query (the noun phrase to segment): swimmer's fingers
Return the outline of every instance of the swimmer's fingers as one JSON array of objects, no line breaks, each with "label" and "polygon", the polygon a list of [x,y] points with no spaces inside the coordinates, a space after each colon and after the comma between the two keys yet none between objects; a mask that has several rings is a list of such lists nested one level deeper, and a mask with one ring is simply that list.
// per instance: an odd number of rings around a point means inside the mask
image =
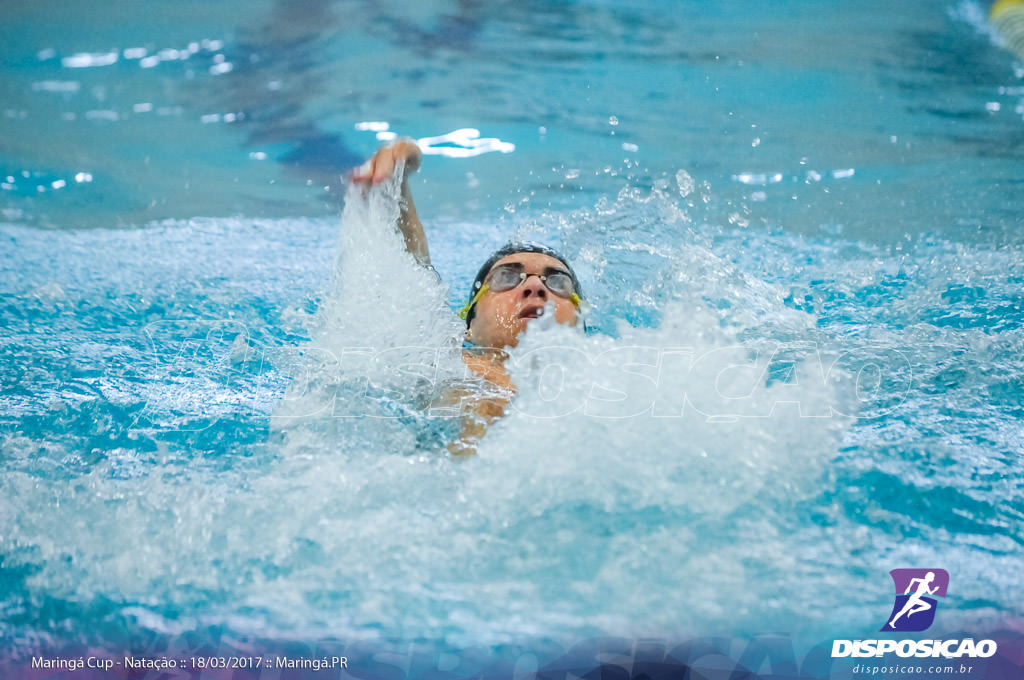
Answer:
[{"label": "swimmer's fingers", "polygon": [[375,183],[383,182],[391,176],[396,166],[402,163],[406,174],[414,172],[419,168],[422,157],[422,153],[417,144],[409,138],[398,140],[381,149],[377,154],[387,158],[386,168],[375,173],[374,178]]},{"label": "swimmer's fingers", "polygon": [[383,181],[393,173],[394,169],[394,160],[387,154],[382,154],[383,149],[377,152],[374,156],[361,166],[353,171],[351,176],[352,182],[363,184],[377,184]]},{"label": "swimmer's fingers", "polygon": [[395,146],[399,149],[401,154],[405,161],[405,168],[407,173],[415,172],[420,166],[422,159],[422,152],[418,145],[410,139],[404,139],[396,142]]},{"label": "swimmer's fingers", "polygon": [[422,157],[422,153],[416,144],[410,141],[401,140],[379,149],[371,159],[352,173],[352,182],[368,184],[379,184],[387,180],[394,174],[396,166],[404,160],[405,173],[413,172],[418,169]]}]

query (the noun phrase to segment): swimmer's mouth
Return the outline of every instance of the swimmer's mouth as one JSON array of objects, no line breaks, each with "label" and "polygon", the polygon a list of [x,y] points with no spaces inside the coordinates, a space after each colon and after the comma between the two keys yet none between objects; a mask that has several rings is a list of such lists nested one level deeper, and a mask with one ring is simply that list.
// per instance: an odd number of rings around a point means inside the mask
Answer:
[{"label": "swimmer's mouth", "polygon": [[522,318],[532,319],[541,317],[544,313],[544,306],[532,306],[524,309],[520,312],[519,317]]}]

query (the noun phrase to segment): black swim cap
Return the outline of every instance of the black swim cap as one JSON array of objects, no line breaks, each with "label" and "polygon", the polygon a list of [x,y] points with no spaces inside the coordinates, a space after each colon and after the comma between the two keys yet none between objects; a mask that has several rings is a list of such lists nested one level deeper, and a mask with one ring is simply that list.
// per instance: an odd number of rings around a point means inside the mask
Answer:
[{"label": "black swim cap", "polygon": [[[493,253],[480,268],[474,280],[468,299],[472,300],[479,290],[488,274],[498,261],[507,256],[520,253],[537,253],[547,255],[561,262],[566,268],[571,278],[574,290],[582,300],[582,292],[579,282],[575,273],[565,257],[556,251],[546,246],[531,242],[510,242]],[[468,308],[465,319],[468,328],[475,314],[475,304]]]}]

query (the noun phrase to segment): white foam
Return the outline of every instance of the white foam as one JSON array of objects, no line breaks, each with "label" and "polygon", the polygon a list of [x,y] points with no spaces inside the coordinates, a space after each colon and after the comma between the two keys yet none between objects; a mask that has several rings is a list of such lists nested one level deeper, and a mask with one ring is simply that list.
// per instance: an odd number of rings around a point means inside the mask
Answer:
[{"label": "white foam", "polygon": [[[164,414],[250,417],[270,409],[224,377],[253,350],[245,328],[182,315],[196,330],[154,329],[154,345],[177,351],[174,364],[131,355],[132,373],[86,384],[67,409],[130,402],[149,389],[159,433],[152,451],[113,446],[94,464],[75,463],[80,443],[23,435],[2,441],[7,466],[0,478],[0,530],[11,569],[29,566],[26,588],[57,600],[125,603],[118,615],[159,631],[207,623],[267,636],[402,635],[482,645],[529,635],[649,634],[787,630],[879,626],[877,600],[849,603],[848,594],[880,586],[870,564],[880,552],[908,563],[955,563],[979,577],[961,587],[976,601],[1011,601],[1020,584],[1009,558],[991,557],[993,544],[1010,556],[1012,536],[982,534],[1005,516],[976,517],[970,538],[918,523],[929,541],[903,544],[901,532],[877,525],[926,521],[879,503],[847,508],[874,487],[851,491],[842,486],[861,469],[903,483],[959,488],[974,474],[990,476],[967,492],[1020,504],[1012,473],[1019,460],[986,453],[1020,446],[1020,426],[988,415],[942,423],[929,408],[982,408],[997,365],[1015,390],[1016,334],[936,326],[925,314],[956,280],[982,288],[993,311],[1019,292],[1020,250],[989,251],[956,244],[925,244],[908,260],[852,243],[695,227],[674,189],[628,189],[588,211],[536,215],[520,234],[566,242],[605,335],[556,326],[549,314],[534,323],[508,361],[519,395],[468,461],[450,459],[417,399],[459,369],[458,326],[435,277],[409,257],[396,230],[398,186],[393,183],[368,191],[350,188],[332,278],[314,318],[292,309],[280,326],[310,326],[310,340],[272,355],[277,381],[294,376],[273,414],[276,429],[266,441],[192,455],[159,440],[180,424]],[[307,270],[325,243],[294,244],[315,226],[304,222],[270,224],[198,219],[148,230],[71,233],[54,249],[51,236],[16,230],[30,289],[34,272],[70,271],[53,303],[76,297],[95,274],[90,262],[68,253],[107,251],[126,291],[174,283],[165,299],[207,310],[228,280],[262,291],[313,287]],[[915,384],[926,385],[964,364],[961,347],[972,355],[961,393],[934,394],[915,387],[914,402],[880,424],[848,429],[862,398],[837,352],[914,352]],[[823,330],[815,313],[791,307],[796,287],[824,278],[848,321]],[[895,439],[926,442],[937,464],[887,455],[870,444]],[[109,353],[96,337],[76,346],[90,366]],[[275,248],[290,257],[278,270],[250,271]],[[899,276],[900,294],[873,294],[872,285]],[[962,423],[987,431],[924,435]],[[628,325],[608,309],[650,314]],[[206,337],[205,353],[170,344]],[[978,612],[966,607],[944,614],[953,623]],[[183,284],[208,276],[218,281],[196,291]],[[228,424],[210,427],[232,442]],[[952,401],[978,393],[979,405]],[[862,320],[871,313],[897,323]],[[870,568],[848,563],[861,554]]]}]

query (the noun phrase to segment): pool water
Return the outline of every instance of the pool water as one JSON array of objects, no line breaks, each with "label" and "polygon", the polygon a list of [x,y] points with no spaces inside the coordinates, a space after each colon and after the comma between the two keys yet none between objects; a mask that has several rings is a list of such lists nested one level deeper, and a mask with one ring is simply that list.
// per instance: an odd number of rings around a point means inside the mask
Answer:
[{"label": "pool water", "polygon": [[[94,643],[217,628],[240,638],[426,640],[487,649],[525,639],[792,632],[821,639],[876,631],[891,606],[890,568],[936,565],[953,575],[941,627],[981,632],[1020,625],[1024,528],[1024,230],[1024,67],[986,24],[983,2],[821,3],[477,3],[249,2],[243,13],[202,3],[85,5],[48,0],[11,9],[4,24],[3,111],[0,157],[0,353],[0,642],[9,650],[68,640]],[[511,237],[554,244],[575,264],[589,302],[588,332],[536,322],[508,361],[520,394],[467,461],[445,453],[452,414],[424,405],[449,380],[460,379],[458,309],[480,260]],[[393,133],[427,139],[469,127],[493,142],[474,150],[472,139],[434,142],[412,184],[442,282],[412,263],[393,230],[395,186],[365,191],[338,180]]]}]

